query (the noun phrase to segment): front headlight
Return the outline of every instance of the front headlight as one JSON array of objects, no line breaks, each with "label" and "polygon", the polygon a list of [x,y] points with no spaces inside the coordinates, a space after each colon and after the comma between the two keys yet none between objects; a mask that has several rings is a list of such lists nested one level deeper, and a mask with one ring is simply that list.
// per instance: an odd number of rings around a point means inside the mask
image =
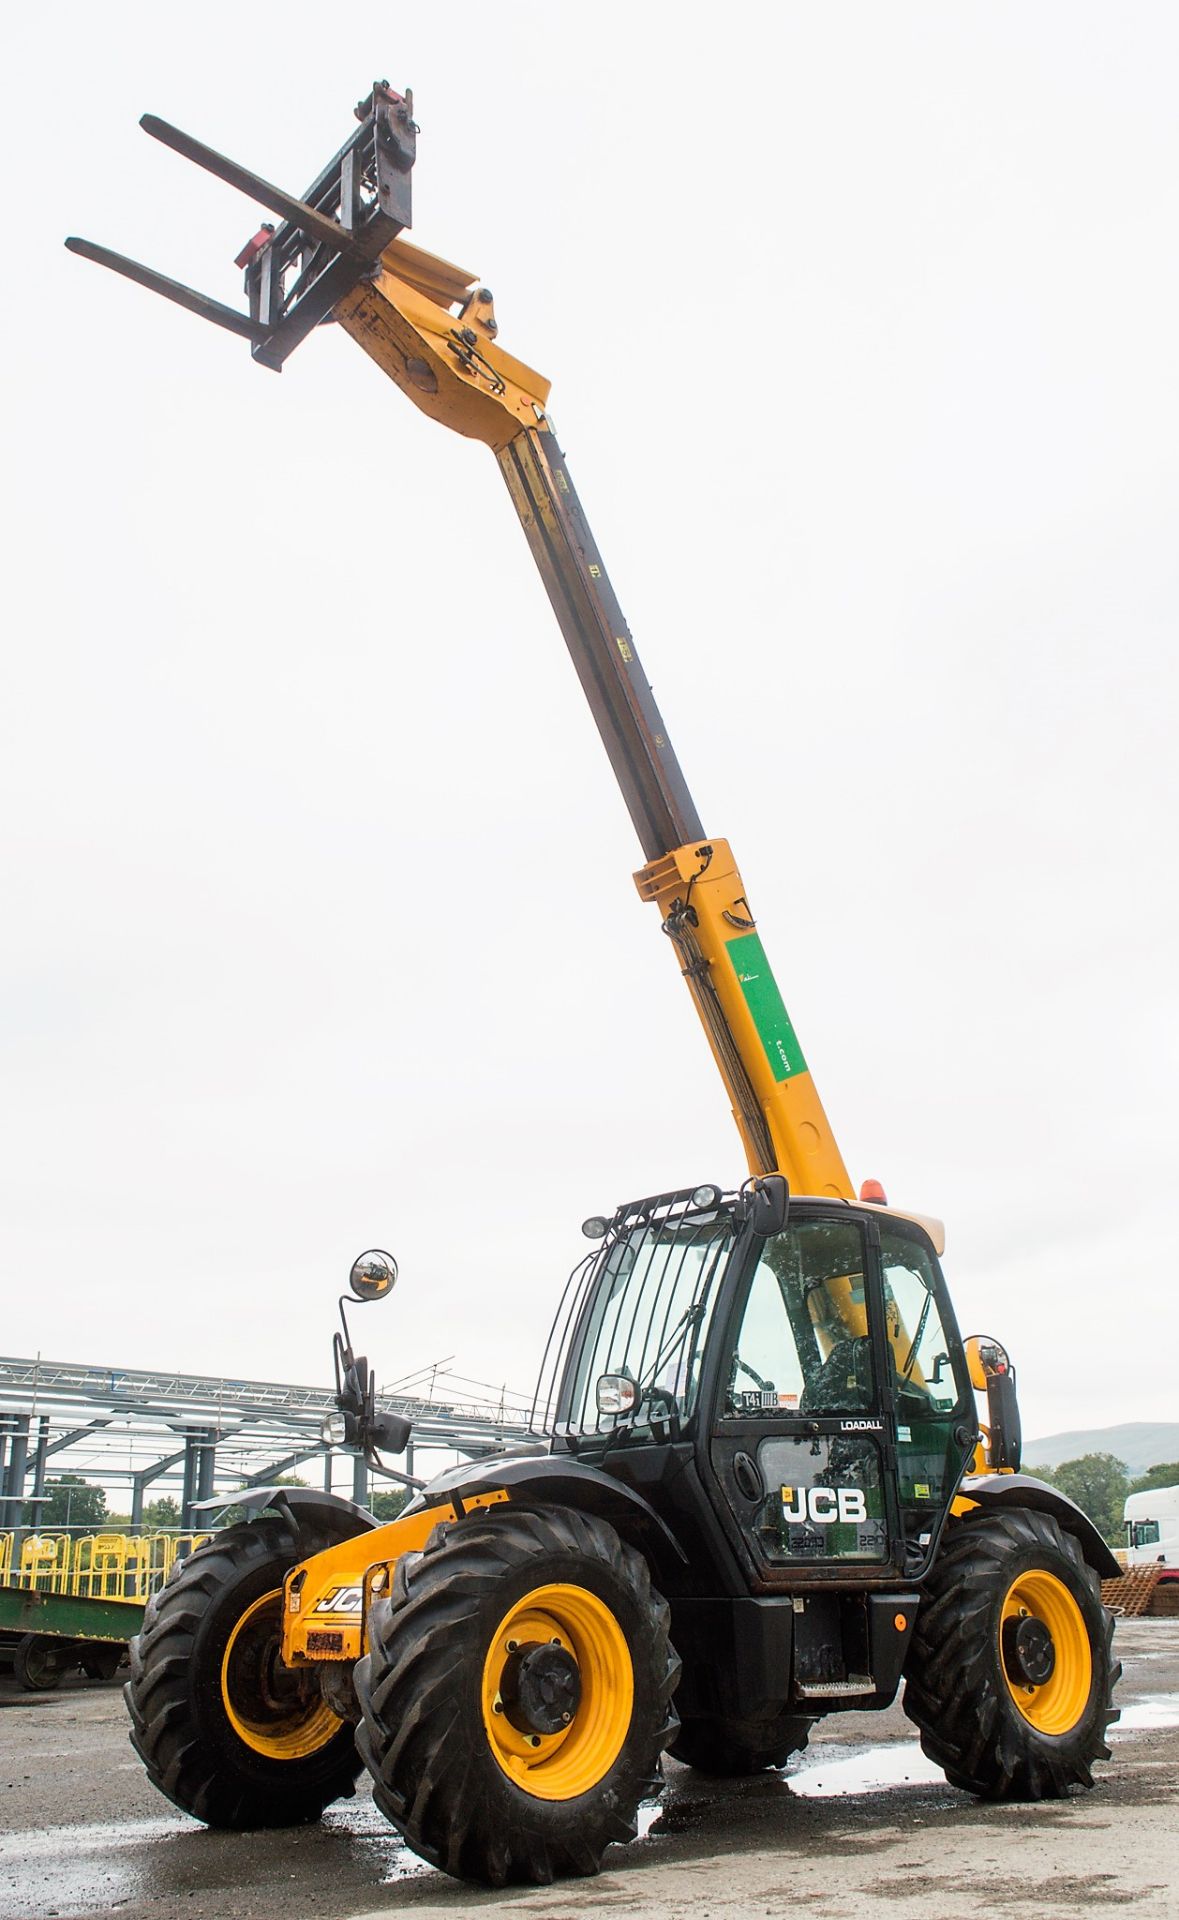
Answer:
[{"label": "front headlight", "polygon": [[321,1437],[326,1446],[343,1446],[348,1440],[348,1423],[346,1415],[341,1410],[334,1410],[324,1417],[321,1427]]}]

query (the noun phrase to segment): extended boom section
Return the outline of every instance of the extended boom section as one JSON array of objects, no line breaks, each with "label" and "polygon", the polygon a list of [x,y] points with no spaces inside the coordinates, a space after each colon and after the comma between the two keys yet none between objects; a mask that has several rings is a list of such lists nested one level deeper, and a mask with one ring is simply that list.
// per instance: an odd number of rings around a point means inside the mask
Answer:
[{"label": "extended boom section", "polygon": [[361,126],[302,197],[294,197],[150,115],[141,122],[153,136],[282,216],[282,225],[261,227],[236,258],[245,271],[248,313],[240,314],[109,250],[71,239],[70,247],[251,341],[254,358],[275,370],[312,327],[330,318],[340,325],[423,412],[495,453],[648,863],[636,877],[641,897],[656,905],[720,1071],[752,1173],[783,1172],[796,1191],[852,1198],[853,1189],[766,957],[736,864],[725,841],[708,840],[547,415],[549,382],[500,346],[492,295],[476,276],[405,241],[416,133],[410,91],[401,96],[381,81],[355,111]]}]

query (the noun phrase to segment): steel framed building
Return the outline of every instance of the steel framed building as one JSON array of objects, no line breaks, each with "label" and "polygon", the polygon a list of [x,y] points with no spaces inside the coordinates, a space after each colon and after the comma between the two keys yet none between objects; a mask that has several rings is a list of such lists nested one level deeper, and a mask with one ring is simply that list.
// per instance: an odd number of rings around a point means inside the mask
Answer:
[{"label": "steel framed building", "polygon": [[[146,1501],[167,1491],[177,1499],[183,1527],[192,1526],[194,1503],[267,1483],[294,1470],[321,1460],[324,1486],[331,1489],[344,1471],[353,1498],[366,1501],[371,1477],[364,1461],[324,1445],[321,1422],[336,1402],[331,1388],[0,1356],[0,1529],[35,1527],[47,1500],[46,1483],[54,1474],[77,1474],[107,1487],[127,1485],[131,1530],[141,1529]],[[378,1409],[405,1415],[414,1422],[413,1440],[401,1466],[412,1475],[415,1453],[430,1452],[482,1459],[526,1438],[526,1397],[506,1392],[498,1399],[417,1397],[411,1393],[379,1393]]]}]

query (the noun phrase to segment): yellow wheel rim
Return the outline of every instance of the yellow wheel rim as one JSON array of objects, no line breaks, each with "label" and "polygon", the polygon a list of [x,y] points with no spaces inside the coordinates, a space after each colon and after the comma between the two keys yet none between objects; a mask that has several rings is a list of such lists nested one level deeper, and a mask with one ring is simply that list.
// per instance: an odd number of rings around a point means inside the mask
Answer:
[{"label": "yellow wheel rim", "polygon": [[[542,1800],[569,1800],[588,1791],[606,1775],[620,1753],[631,1723],[634,1698],[633,1666],[626,1637],[612,1610],[592,1592],[571,1585],[552,1584],[530,1591],[505,1614],[492,1638],[483,1667],[482,1710],[488,1742],[501,1769],[524,1791]],[[553,1734],[536,1734],[513,1724],[505,1708],[504,1687],[513,1663],[537,1647],[558,1647],[575,1662],[580,1693],[567,1725]]]},{"label": "yellow wheel rim", "polygon": [[291,1761],[304,1758],[322,1749],[339,1730],[342,1723],[324,1702],[314,1670],[294,1671],[281,1662],[282,1589],[261,1596],[240,1616],[229,1638],[221,1665],[221,1693],[224,1710],[235,1732],[254,1752],[272,1759]]},{"label": "yellow wheel rim", "polygon": [[[1012,1699],[1022,1716],[1040,1733],[1056,1737],[1070,1731],[1081,1719],[1089,1700],[1094,1675],[1088,1631],[1080,1607],[1068,1588],[1052,1573],[1033,1569],[1018,1575],[1004,1598],[1000,1626],[1000,1643],[1004,1675]],[[1050,1636],[1055,1657],[1051,1673],[1041,1685],[1032,1684],[1014,1659],[1009,1658],[1007,1643],[1012,1628],[1027,1620],[1038,1621]]]}]

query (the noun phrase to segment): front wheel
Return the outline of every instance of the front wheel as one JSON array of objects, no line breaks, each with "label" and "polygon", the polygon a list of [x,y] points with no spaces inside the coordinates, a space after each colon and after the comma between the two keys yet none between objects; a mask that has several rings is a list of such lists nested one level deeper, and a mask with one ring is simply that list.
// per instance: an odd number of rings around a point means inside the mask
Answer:
[{"label": "front wheel", "polygon": [[142,1631],[130,1644],[131,1675],[124,1692],[132,1723],[131,1740],[156,1787],[177,1805],[212,1827],[243,1829],[299,1825],[316,1819],[332,1800],[352,1794],[359,1769],[351,1725],[342,1722],[325,1702],[315,1668],[290,1670],[281,1661],[283,1580],[292,1567],[328,1542],[295,1533],[283,1520],[262,1520],[225,1529],[179,1564],[164,1588],[149,1602]]},{"label": "front wheel", "polygon": [[652,1588],[645,1561],[601,1519],[564,1508],[525,1513],[508,1507],[437,1527],[423,1550],[398,1561],[391,1593],[368,1615],[369,1652],[355,1670],[363,1716],[357,1743],[372,1775],[376,1802],[419,1855],[459,1877],[497,1885],[597,1872],[608,1844],[634,1838],[638,1804],[661,1789],[660,1754],[678,1725],[671,1698],[681,1666],[669,1643],[669,1606]]},{"label": "front wheel", "polygon": [[971,1513],[952,1525],[926,1585],[906,1666],[905,1710],[920,1729],[922,1746],[955,1786],[990,1799],[1033,1800],[1062,1797],[1072,1786],[1092,1787],[1092,1762],[1109,1756],[1105,1730],[1117,1716],[1111,1697],[1121,1669],[1112,1659],[1113,1618],[1101,1605],[1098,1578],[1085,1562],[1078,1543],[1048,1514],[1014,1507],[1008,1511]]}]

